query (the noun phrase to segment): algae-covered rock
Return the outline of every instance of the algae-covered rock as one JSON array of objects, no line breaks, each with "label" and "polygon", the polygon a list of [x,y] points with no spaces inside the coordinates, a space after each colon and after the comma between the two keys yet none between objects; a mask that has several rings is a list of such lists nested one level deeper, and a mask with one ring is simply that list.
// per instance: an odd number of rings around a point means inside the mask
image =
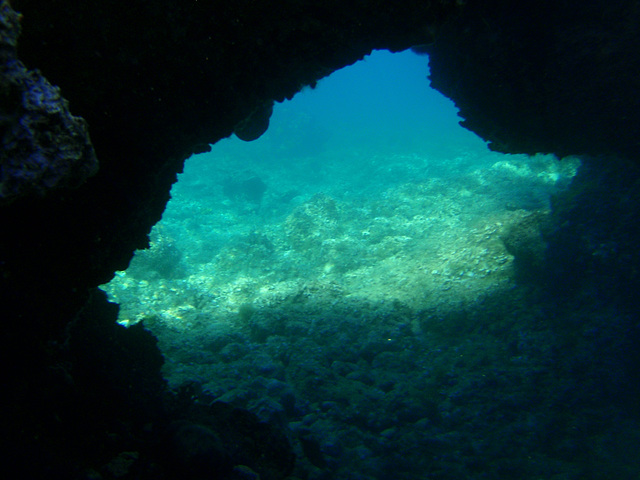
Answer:
[{"label": "algae-covered rock", "polygon": [[340,210],[338,202],[330,196],[321,193],[315,195],[308,201],[298,207],[290,214],[285,223],[285,227],[289,240],[295,249],[307,249],[313,246],[319,246],[323,241],[337,237],[341,233],[340,218]]},{"label": "algae-covered rock", "polygon": [[545,256],[547,244],[543,237],[542,231],[545,223],[548,223],[548,215],[543,213],[538,212],[524,216],[520,221],[509,226],[501,237],[507,251],[514,256],[514,264],[519,274],[528,277],[533,277],[541,273],[545,266]]}]

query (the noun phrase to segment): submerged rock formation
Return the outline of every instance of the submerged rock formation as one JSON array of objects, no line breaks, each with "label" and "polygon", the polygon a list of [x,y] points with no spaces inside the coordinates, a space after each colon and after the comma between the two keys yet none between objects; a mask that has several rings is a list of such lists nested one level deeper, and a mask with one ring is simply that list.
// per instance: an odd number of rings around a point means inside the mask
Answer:
[{"label": "submerged rock formation", "polygon": [[461,124],[489,141],[492,149],[507,153],[526,153],[551,152],[561,157],[573,154],[616,154],[637,160],[640,153],[640,143],[636,132],[640,119],[640,100],[634,93],[640,86],[638,71],[640,6],[635,2],[626,0],[590,1],[574,4],[525,0],[515,7],[496,2],[469,1],[459,14],[438,31],[437,41],[424,49],[430,54],[431,85],[455,101],[464,120]]},{"label": "submerged rock formation", "polygon": [[[338,0],[284,0],[275,9],[271,2],[199,0],[191,2],[130,0],[126,2],[58,0],[14,0],[11,5],[23,15],[17,56],[31,72],[37,68],[67,101],[72,116],[57,91],[33,72],[31,82],[11,83],[18,61],[11,56],[18,20],[6,0],[1,3],[0,42],[2,65],[0,112],[3,138],[1,196],[13,200],[0,205],[0,297],[3,306],[4,356],[12,366],[5,387],[10,406],[2,425],[12,444],[4,450],[24,462],[25,476],[90,475],[90,465],[111,465],[125,448],[136,448],[148,459],[157,455],[145,446],[149,436],[145,426],[163,416],[159,398],[163,391],[157,347],[141,329],[126,331],[115,325],[117,310],[92,289],[110,279],[116,270],[126,268],[135,249],[147,246],[149,229],[159,220],[184,159],[234,132],[249,139],[260,135],[268,122],[266,105],[292,97],[302,88],[378,49],[401,50],[417,45],[430,55],[433,85],[458,103],[465,126],[490,141],[493,148],[505,152],[552,152],[558,154],[616,154],[637,162],[640,91],[640,6],[631,0],[591,0],[579,4],[525,1],[511,6],[498,1]],[[42,109],[39,137],[40,150],[13,149],[8,138],[23,124],[16,114],[18,99],[26,100],[39,84],[43,100],[55,100],[55,115],[72,130],[59,129]],[[23,154],[60,176],[44,181],[11,182],[25,164],[17,154]],[[161,478],[157,463],[138,461],[138,478]],[[108,352],[106,362],[122,375],[101,369],[97,352]],[[146,347],[136,356],[128,357],[135,337]],[[60,445],[80,433],[86,441],[67,448]],[[96,426],[71,427],[81,414]],[[73,148],[64,143],[69,138],[77,140]],[[90,378],[93,366],[100,381]],[[108,416],[98,414],[109,404]],[[154,405],[148,412],[139,405]]]},{"label": "submerged rock formation", "polygon": [[77,186],[98,170],[97,159],[89,138],[86,123],[83,119],[72,116],[68,109],[68,103],[62,97],[58,88],[54,87],[37,71],[28,71],[18,59],[16,49],[20,16],[5,3],[0,6],[1,35],[0,40],[0,89],[2,93],[3,139],[3,148],[0,152],[0,202],[5,204],[20,196],[33,195],[45,195],[50,190],[63,187]]}]

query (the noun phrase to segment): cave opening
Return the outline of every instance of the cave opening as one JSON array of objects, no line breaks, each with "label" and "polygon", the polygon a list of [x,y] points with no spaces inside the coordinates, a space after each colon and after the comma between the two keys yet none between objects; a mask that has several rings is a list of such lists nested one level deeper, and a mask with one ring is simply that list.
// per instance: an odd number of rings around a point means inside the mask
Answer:
[{"label": "cave opening", "polygon": [[[214,145],[212,151],[189,158],[162,219],[151,232],[151,248],[137,253],[128,269],[103,288],[120,304],[120,323],[126,326],[142,321],[157,337],[165,358],[164,376],[173,388],[195,379],[211,397],[251,410],[264,420],[311,432],[321,446],[323,462],[303,455],[302,468],[361,472],[374,478],[382,464],[391,476],[403,443],[418,442],[425,431],[437,430],[454,405],[440,401],[472,372],[496,370],[509,354],[504,345],[535,342],[535,334],[522,341],[522,324],[513,323],[513,309],[523,301],[515,279],[513,256],[503,238],[512,227],[549,211],[551,196],[565,188],[576,173],[580,161],[544,155],[532,157],[491,152],[481,139],[460,126],[454,104],[427,85],[428,58],[409,51],[395,54],[379,50],[364,60],[337,72],[274,109],[269,130],[250,144],[233,137]],[[403,472],[423,475],[432,469],[418,451],[400,466]],[[519,322],[535,322],[534,317],[520,317]]]},{"label": "cave opening", "polygon": [[[214,145],[211,152],[195,155],[187,161],[163,217],[151,234],[151,249],[139,251],[126,272],[120,272],[107,289],[122,306],[121,322],[126,325],[148,317],[150,304],[145,298],[159,295],[155,290],[201,296],[197,291],[225,284],[225,293],[217,292],[215,298],[235,299],[223,309],[237,312],[242,305],[263,301],[260,292],[271,291],[275,285],[330,281],[342,284],[348,279],[360,296],[376,301],[392,298],[391,291],[399,292],[403,300],[421,302],[433,284],[451,285],[450,276],[472,279],[491,276],[501,270],[509,277],[509,254],[495,237],[494,247],[479,246],[480,251],[488,250],[505,268],[473,253],[462,259],[457,252],[478,248],[466,244],[445,246],[449,239],[478,233],[480,225],[497,238],[503,229],[503,222],[549,208],[549,196],[566,186],[577,170],[578,160],[566,159],[561,163],[552,156],[506,155],[489,151],[484,141],[458,124],[457,110],[451,101],[428,86],[428,57],[408,51],[394,54],[375,50],[369,57],[322,80],[315,89],[307,88],[292,100],[275,106],[269,130],[258,139],[247,143],[233,136]],[[425,273],[435,277],[427,281],[420,279],[414,289],[382,282],[376,290],[357,285],[370,275],[354,273],[379,265],[379,278],[386,277],[402,263],[406,278]],[[434,255],[438,260],[422,261],[417,268],[415,255]],[[408,255],[398,266],[388,260]],[[153,293],[138,295],[139,287]],[[182,300],[174,299],[168,303],[180,305]]]},{"label": "cave opening", "polygon": [[[0,1],[2,76],[2,253],[0,260],[5,338],[3,450],[24,478],[197,478],[285,480],[453,480],[487,478],[530,480],[638,480],[640,469],[640,296],[640,174],[638,163],[640,9],[637,2],[490,2],[459,0],[376,2],[210,2],[89,2]],[[233,132],[250,141],[261,133],[273,99],[291,98],[299,87],[352,62],[376,46],[397,50],[418,44],[423,56],[379,52],[334,74],[275,108],[269,131],[251,144],[234,138],[218,142],[210,153],[192,158],[166,202],[184,157]],[[465,125],[499,151],[529,153],[531,157],[490,153],[483,142],[458,126],[455,107],[428,87],[429,67],[432,86],[456,101]],[[164,211],[145,249],[105,288],[117,306],[94,288],[125,266]],[[535,152],[580,156],[559,161]]]}]

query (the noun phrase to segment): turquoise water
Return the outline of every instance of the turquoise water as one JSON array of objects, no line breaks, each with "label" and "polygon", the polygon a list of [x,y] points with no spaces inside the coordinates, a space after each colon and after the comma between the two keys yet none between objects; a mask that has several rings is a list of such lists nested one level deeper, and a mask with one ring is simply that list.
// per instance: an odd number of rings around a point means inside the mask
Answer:
[{"label": "turquoise water", "polygon": [[173,389],[187,381],[199,382],[207,398],[230,402],[286,429],[297,453],[297,477],[353,479],[572,478],[588,451],[568,453],[558,446],[575,443],[582,434],[568,425],[552,425],[548,412],[559,404],[562,379],[550,374],[549,357],[555,337],[542,309],[518,281],[508,238],[513,227],[547,214],[551,196],[565,190],[579,167],[579,160],[491,153],[482,140],[459,126],[454,104],[427,86],[428,58],[410,53],[376,52],[365,60],[331,75],[289,102],[276,105],[268,133],[250,144],[231,137],[213,146],[211,152],[188,159],[162,219],[150,235],[152,248],[137,253],[130,267],[103,288],[121,305],[120,322],[126,326],[141,321],[157,335],[166,360],[164,374]]},{"label": "turquoise water", "polygon": [[318,156],[329,150],[359,151],[374,154],[418,153],[441,155],[454,145],[484,150],[482,143],[474,134],[459,127],[457,111],[452,102],[428,86],[428,58],[408,52],[394,54],[384,51],[377,51],[363,60],[320,81],[315,89],[306,88],[291,101],[276,106],[269,131],[261,138],[242,147],[233,141],[223,145],[235,154],[245,151],[248,156],[261,155],[263,159],[279,163],[300,156]]}]

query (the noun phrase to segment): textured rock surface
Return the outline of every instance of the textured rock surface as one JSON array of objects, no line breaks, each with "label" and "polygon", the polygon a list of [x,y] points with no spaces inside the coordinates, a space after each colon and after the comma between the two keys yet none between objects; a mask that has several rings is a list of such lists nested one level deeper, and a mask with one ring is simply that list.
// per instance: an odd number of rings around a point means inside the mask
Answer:
[{"label": "textured rock surface", "polygon": [[81,118],[73,116],[68,109],[68,102],[61,97],[59,89],[53,86],[37,71],[28,71],[17,58],[16,46],[19,33],[19,15],[9,8],[6,2],[0,5],[0,99],[0,121],[3,147],[0,153],[0,202],[7,202],[24,195],[45,195],[49,190],[67,186],[78,186],[98,169],[97,159],[89,138],[86,122]]}]

